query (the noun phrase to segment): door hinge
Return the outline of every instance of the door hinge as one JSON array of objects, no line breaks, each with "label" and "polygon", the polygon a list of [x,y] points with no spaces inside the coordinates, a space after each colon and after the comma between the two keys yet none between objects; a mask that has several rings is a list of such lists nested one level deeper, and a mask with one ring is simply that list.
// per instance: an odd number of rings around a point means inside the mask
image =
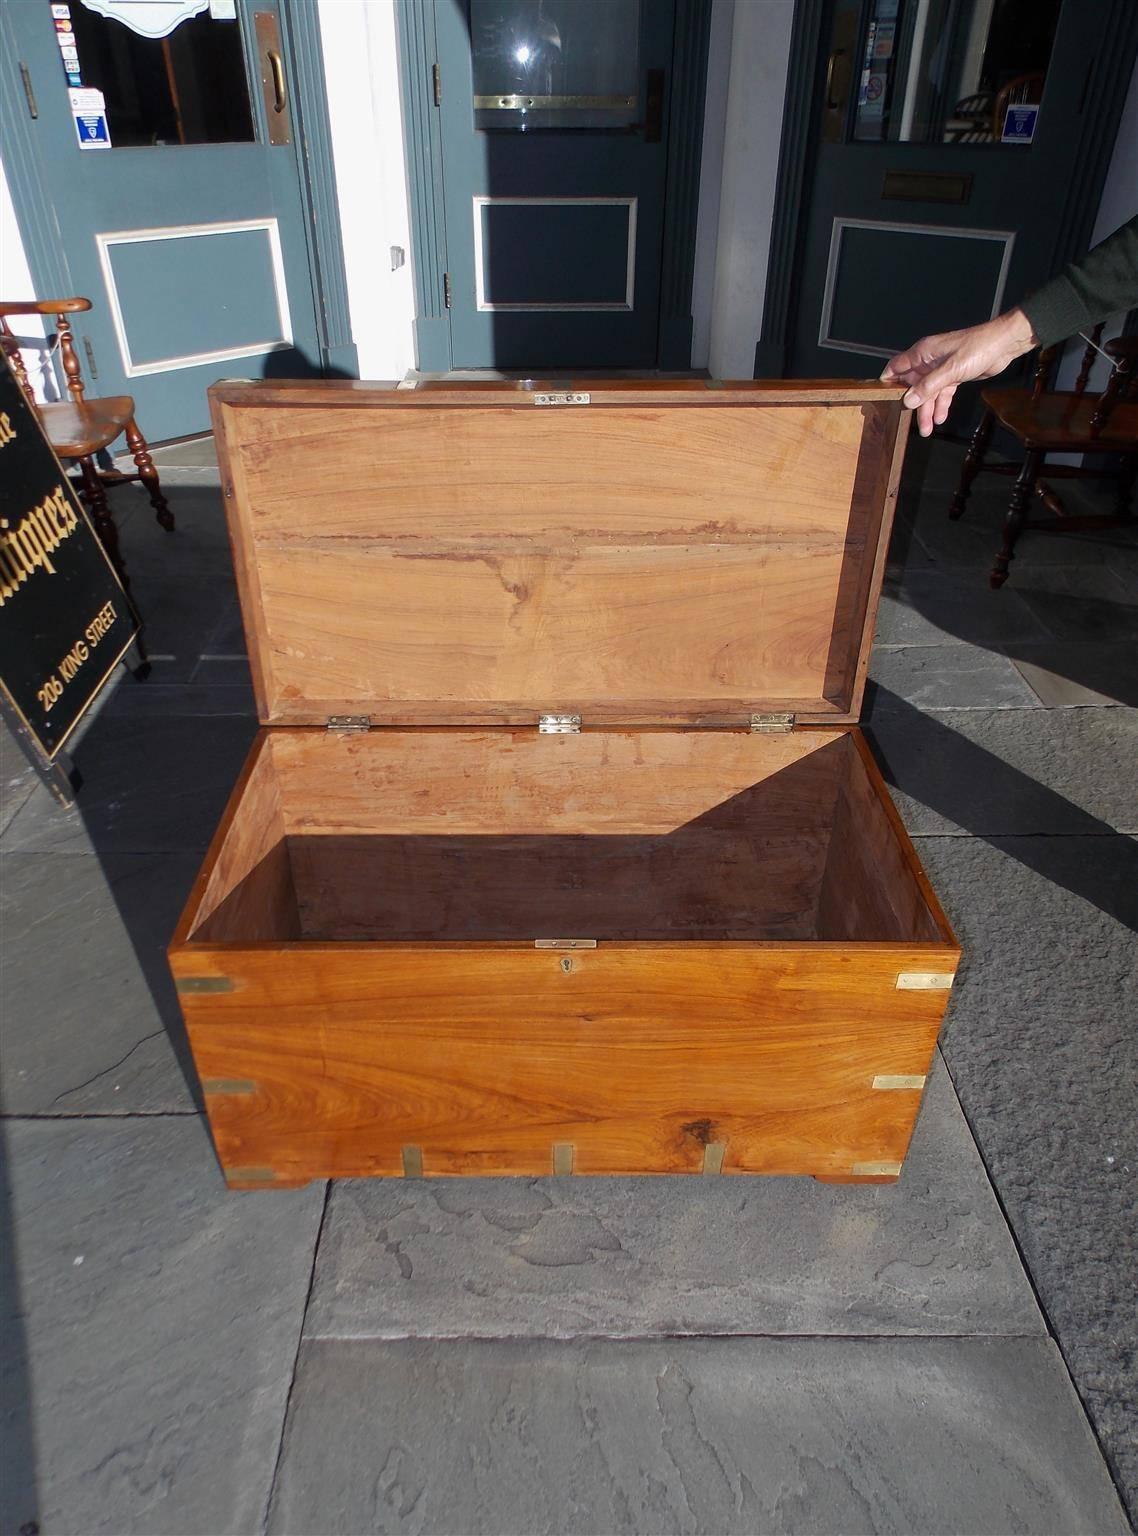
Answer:
[{"label": "door hinge", "polygon": [[538,725],[539,733],[546,734],[579,734],[581,730],[581,716],[577,714],[559,714],[549,713],[540,715]]},{"label": "door hinge", "polygon": [[451,280],[449,272],[444,272],[443,277],[444,306],[448,311],[452,306],[452,293]]},{"label": "door hinge", "polygon": [[437,62],[432,65],[432,81],[434,105],[440,108],[442,96],[441,73],[439,64]]},{"label": "door hinge", "polygon": [[370,731],[372,722],[370,715],[334,715],[327,718],[326,727],[327,731],[348,732],[365,732]]},{"label": "door hinge", "polygon": [[795,715],[789,712],[779,713],[755,713],[750,716],[749,728],[752,733],[769,734],[790,732],[794,727],[796,719]]},{"label": "door hinge", "polygon": [[588,406],[591,402],[591,395],[587,392],[561,392],[559,393],[537,393],[532,396],[533,404],[537,406]]},{"label": "door hinge", "polygon": [[93,380],[97,380],[99,376],[94,350],[90,338],[84,335],[82,339],[84,349],[86,356],[90,375]]},{"label": "door hinge", "polygon": [[34,120],[38,118],[38,108],[32,84],[30,73],[25,63],[20,61],[19,70],[30,117]]}]

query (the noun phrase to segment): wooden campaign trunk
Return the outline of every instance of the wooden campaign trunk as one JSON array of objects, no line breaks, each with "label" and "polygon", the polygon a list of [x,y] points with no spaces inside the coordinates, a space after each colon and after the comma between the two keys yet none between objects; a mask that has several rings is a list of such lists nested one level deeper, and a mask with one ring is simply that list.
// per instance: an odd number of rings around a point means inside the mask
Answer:
[{"label": "wooden campaign trunk", "polygon": [[838,1181],[894,1180],[906,1154],[960,952],[857,725],[906,429],[899,389],[878,385],[685,383],[388,387],[342,382],[222,384],[210,391],[261,726],[169,950],[220,1162],[232,1187],[284,1186],[343,1175],[723,1173],[807,1174]]}]

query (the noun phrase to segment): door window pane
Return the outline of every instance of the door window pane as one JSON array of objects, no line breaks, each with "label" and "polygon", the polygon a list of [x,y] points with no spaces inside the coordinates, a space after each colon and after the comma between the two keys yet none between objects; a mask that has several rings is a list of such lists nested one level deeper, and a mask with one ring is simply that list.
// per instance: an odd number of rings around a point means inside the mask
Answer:
[{"label": "door window pane", "polygon": [[[857,56],[841,71],[841,60],[848,55],[852,7],[839,0],[829,74],[832,88],[835,75],[854,93],[852,138],[857,142],[982,143],[1032,143],[1062,0],[872,0]],[[826,138],[834,137],[836,102],[831,88],[824,117]]]},{"label": "door window pane", "polygon": [[[143,37],[118,20],[93,13],[79,0],[69,0],[70,21],[82,87],[103,92],[112,148],[252,141],[255,137],[238,19],[214,19],[207,10],[181,22],[169,35],[159,38]],[[52,4],[53,13],[63,8]]]},{"label": "door window pane", "polygon": [[625,128],[636,122],[639,64],[639,0],[471,0],[470,8],[475,124],[478,129],[527,131],[536,128]]}]

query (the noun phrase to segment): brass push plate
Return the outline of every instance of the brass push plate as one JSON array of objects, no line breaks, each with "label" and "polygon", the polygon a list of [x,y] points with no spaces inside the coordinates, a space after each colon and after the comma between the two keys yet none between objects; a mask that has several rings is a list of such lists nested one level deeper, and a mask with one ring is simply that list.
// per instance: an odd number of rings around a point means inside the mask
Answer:
[{"label": "brass push plate", "polygon": [[271,11],[258,11],[253,14],[257,50],[258,64],[270,144],[274,146],[291,144],[291,131],[287,84],[276,13]]}]

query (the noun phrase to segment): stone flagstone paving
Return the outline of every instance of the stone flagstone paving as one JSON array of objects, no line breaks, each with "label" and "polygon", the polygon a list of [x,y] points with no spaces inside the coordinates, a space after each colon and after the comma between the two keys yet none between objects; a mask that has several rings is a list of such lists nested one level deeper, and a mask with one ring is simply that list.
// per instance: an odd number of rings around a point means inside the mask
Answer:
[{"label": "stone flagstone paving", "polygon": [[0,1221],[5,1341],[0,1408],[0,1533],[409,1532],[1125,1532],[1119,1489],[1138,1508],[1134,1101],[1138,1095],[1138,715],[1138,542],[1127,532],[1022,541],[1009,586],[995,595],[985,585],[1006,485],[980,480],[962,525],[943,517],[960,450],[914,443],[883,603],[867,725],[905,818],[968,952],[909,1162],[899,1185],[848,1189],[794,1180],[355,1181],[275,1194],[227,1194],[215,1167],[162,951],[256,724],[210,445],[165,450],[163,472],[180,530],[164,536],[133,489],[116,496],[134,592],[149,621],[153,676],[117,685],[75,750],[86,784],[74,811],[56,808],[7,740],[0,741],[0,1001],[3,1054]]}]

